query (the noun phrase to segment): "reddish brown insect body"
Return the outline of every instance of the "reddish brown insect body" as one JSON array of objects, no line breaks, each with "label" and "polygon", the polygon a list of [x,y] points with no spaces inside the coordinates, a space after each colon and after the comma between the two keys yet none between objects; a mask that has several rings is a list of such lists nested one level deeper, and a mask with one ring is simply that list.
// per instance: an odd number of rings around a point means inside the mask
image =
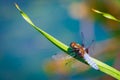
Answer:
[{"label": "reddish brown insect body", "polygon": [[76,54],[85,59],[86,62],[94,68],[94,69],[99,70],[99,67],[97,65],[88,54],[88,48],[84,48],[84,46],[82,46],[74,42],[73,41],[70,45],[70,46]]},{"label": "reddish brown insect body", "polygon": [[74,42],[73,41],[70,45],[74,52],[78,54],[79,56],[84,57],[85,51],[84,47],[83,47],[80,45]]}]

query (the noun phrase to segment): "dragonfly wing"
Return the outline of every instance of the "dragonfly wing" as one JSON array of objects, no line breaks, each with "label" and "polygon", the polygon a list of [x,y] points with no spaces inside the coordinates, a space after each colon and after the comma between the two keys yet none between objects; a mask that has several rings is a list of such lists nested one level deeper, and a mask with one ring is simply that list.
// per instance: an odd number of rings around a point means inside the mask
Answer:
[{"label": "dragonfly wing", "polygon": [[71,66],[72,66],[75,61],[75,59],[68,55],[64,54],[60,53],[62,54],[57,54],[52,56],[52,58],[54,61],[63,62],[66,64],[64,65]]},{"label": "dragonfly wing", "polygon": [[99,69],[97,65],[87,53],[85,53],[84,56],[85,61],[92,67],[97,70],[99,70]]},{"label": "dragonfly wing", "polygon": [[52,56],[52,59],[57,60],[65,60],[73,58],[71,56],[60,53],[61,54],[56,54]]}]

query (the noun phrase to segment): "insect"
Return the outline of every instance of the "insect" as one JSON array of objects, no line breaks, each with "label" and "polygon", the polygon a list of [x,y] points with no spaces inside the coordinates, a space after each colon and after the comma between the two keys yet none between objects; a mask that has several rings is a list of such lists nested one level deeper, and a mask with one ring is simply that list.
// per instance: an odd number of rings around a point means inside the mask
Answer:
[{"label": "insect", "polygon": [[84,45],[80,45],[75,42],[71,42],[70,47],[72,48],[73,52],[77,53],[76,54],[75,57],[76,55],[81,57],[84,58],[87,63],[92,67],[97,70],[99,70],[98,66],[97,65],[88,54],[88,48],[84,48]]}]

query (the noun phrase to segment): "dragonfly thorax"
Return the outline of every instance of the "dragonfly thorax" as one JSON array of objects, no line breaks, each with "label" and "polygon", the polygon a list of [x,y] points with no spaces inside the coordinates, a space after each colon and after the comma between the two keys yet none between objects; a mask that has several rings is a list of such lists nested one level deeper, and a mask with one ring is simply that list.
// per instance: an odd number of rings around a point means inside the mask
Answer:
[{"label": "dragonfly thorax", "polygon": [[85,52],[85,48],[78,44],[74,42],[73,41],[70,45],[70,46],[73,50],[73,51],[82,57],[84,57]]}]

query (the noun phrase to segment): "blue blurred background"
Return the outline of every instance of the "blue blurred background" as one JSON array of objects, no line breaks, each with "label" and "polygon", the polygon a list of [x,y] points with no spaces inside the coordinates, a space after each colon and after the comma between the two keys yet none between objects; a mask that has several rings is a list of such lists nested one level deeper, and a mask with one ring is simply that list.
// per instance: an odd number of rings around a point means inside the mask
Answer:
[{"label": "blue blurred background", "polygon": [[99,15],[92,12],[91,9],[93,8],[113,14],[115,16],[120,19],[119,11],[120,12],[119,0],[113,0],[115,1],[110,0],[109,2],[102,0],[101,1],[97,0],[94,1],[80,0],[28,0],[30,1],[24,0],[0,0],[0,80],[51,80],[49,79],[56,80],[106,80],[114,80],[113,78],[101,72],[95,70],[81,63],[81,67],[75,68],[77,69],[68,68],[60,64],[56,66],[56,62],[57,64],[62,62],[61,60],[57,61],[52,61],[52,56],[57,53],[62,54],[64,53],[46,39],[38,32],[31,27],[21,16],[17,10],[14,5],[14,3],[17,3],[23,11],[27,13],[35,24],[59,40],[68,45],[73,41],[77,41],[75,42],[81,43],[82,38],[81,36],[81,32],[83,32],[85,39],[86,45],[90,44],[92,40],[95,40],[94,53],[91,53],[90,55],[106,63],[111,66],[115,67],[116,69],[120,70],[120,65],[119,61],[120,51],[119,52],[120,45],[119,41],[120,37],[120,27],[119,23],[116,22],[111,20],[106,19],[103,17]]}]

